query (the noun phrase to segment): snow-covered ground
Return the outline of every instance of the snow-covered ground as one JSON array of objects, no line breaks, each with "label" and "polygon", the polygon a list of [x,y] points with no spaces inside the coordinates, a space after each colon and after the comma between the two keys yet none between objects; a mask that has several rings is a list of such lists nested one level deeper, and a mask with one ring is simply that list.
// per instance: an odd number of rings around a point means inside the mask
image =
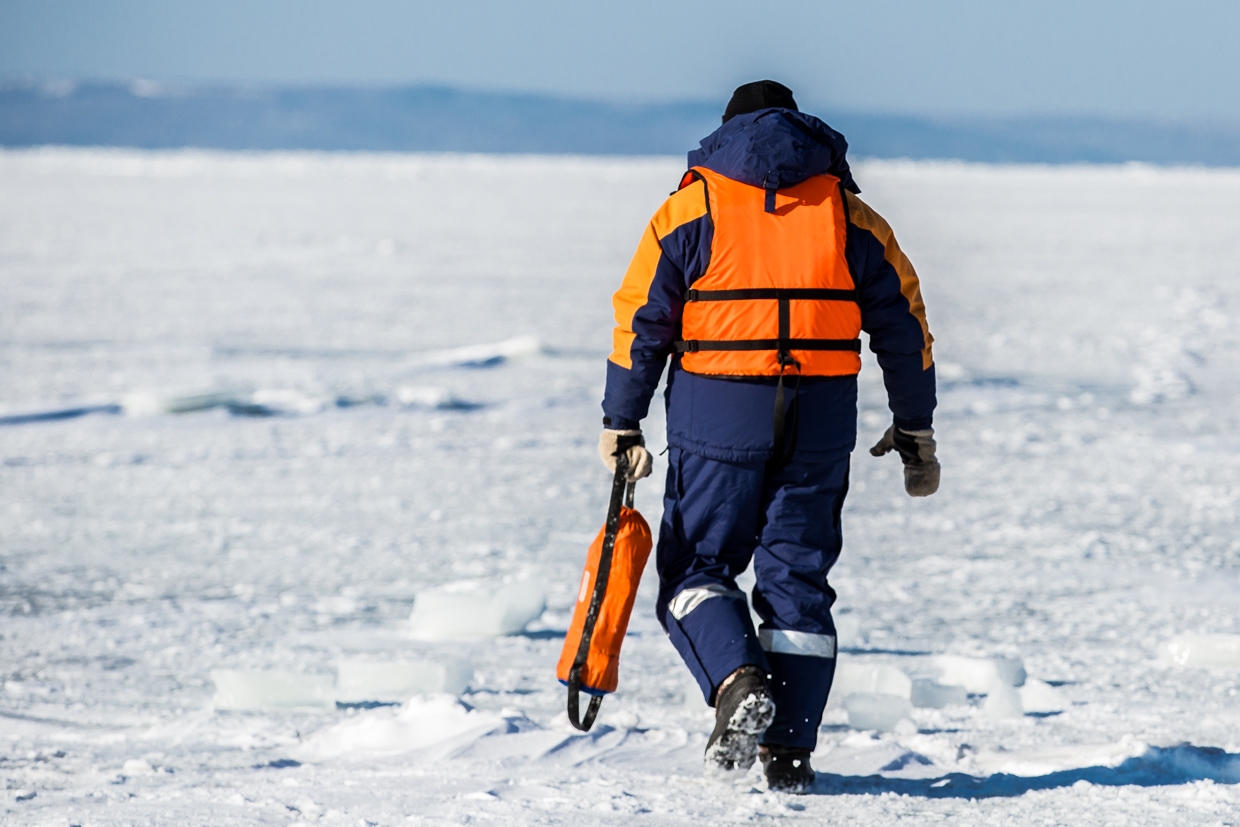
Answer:
[{"label": "snow-covered ground", "polygon": [[[1240,332],[1240,172],[1184,169],[999,167],[890,162],[858,164],[863,196],[890,220],[922,276],[939,360],[942,491],[927,501],[903,495],[898,461],[856,453],[840,565],[841,681],[818,740],[816,796],[766,794],[757,771],[736,787],[703,781],[699,761],[712,718],[652,616],[649,571],[624,654],[620,686],[589,736],[569,729],[553,672],[586,548],[602,521],[609,480],[594,454],[613,291],[649,215],[678,179],[678,160],[35,150],[0,154],[0,821],[15,824],[585,824],[843,823],[1238,824],[1240,813],[1240,658],[1227,635],[1240,634]],[[888,424],[880,377],[871,361],[862,380],[862,449]],[[656,524],[660,483],[642,483],[637,506]],[[656,451],[662,419],[647,423]]]}]

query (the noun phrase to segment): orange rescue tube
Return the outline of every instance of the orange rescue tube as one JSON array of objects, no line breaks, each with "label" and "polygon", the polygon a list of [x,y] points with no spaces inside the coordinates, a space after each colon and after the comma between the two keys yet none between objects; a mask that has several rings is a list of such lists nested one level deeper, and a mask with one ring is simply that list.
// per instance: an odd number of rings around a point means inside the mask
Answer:
[{"label": "orange rescue tube", "polygon": [[[579,729],[587,730],[591,727],[603,694],[614,692],[618,685],[619,656],[644,568],[653,545],[650,526],[638,511],[621,503],[622,494],[631,506],[632,484],[624,484],[628,465],[620,453],[607,522],[591,545],[578,591],[574,612],[557,667],[557,678],[569,687],[568,707],[570,722]],[[585,720],[579,721],[579,692],[593,696]]]}]

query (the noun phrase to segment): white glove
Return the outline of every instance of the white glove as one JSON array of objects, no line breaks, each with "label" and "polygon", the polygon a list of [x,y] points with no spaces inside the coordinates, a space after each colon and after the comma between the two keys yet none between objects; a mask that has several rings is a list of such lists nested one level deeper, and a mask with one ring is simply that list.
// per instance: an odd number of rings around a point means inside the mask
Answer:
[{"label": "white glove", "polygon": [[[599,456],[605,466],[614,474],[616,469],[616,456],[619,438],[623,436],[630,437],[634,436],[641,437],[641,431],[637,429],[616,430],[604,429],[601,434],[598,446]],[[653,460],[642,439],[638,444],[629,448],[627,454],[629,465],[627,480],[633,482],[650,475],[652,471]]]}]

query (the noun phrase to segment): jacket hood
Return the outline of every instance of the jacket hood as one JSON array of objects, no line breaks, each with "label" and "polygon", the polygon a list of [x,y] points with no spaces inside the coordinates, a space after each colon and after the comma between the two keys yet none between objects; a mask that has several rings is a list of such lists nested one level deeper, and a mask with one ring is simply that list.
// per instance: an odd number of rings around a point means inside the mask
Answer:
[{"label": "jacket hood", "polygon": [[861,192],[853,178],[846,159],[847,143],[842,135],[814,116],[784,108],[767,108],[734,117],[700,142],[700,148],[688,153],[688,166],[701,166],[739,182],[763,188],[781,188],[795,185],[814,175],[829,174],[839,178],[845,188],[854,193]]}]

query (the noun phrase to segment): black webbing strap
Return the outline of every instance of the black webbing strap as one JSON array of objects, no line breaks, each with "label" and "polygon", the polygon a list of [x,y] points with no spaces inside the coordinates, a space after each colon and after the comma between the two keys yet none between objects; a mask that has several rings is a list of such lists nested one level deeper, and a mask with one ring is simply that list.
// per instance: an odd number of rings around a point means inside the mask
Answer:
[{"label": "black webbing strap", "polygon": [[856,289],[802,288],[746,288],[742,289],[708,290],[688,289],[684,295],[685,302],[752,300],[778,300],[782,299],[812,301],[837,301],[858,302],[858,297]]},{"label": "black webbing strap", "polygon": [[593,591],[584,624],[578,650],[569,674],[567,706],[568,718],[573,727],[581,731],[589,731],[597,716],[602,700],[602,695],[592,695],[583,721],[580,715],[581,674],[588,658],[592,638],[608,583],[613,554],[618,531],[622,505],[632,506],[635,484],[627,480],[629,467],[628,450],[641,442],[641,436],[618,436],[616,454],[616,468],[609,505],[603,542]]},{"label": "black webbing strap", "polygon": [[771,459],[766,463],[768,472],[778,469],[790,460],[795,452],[799,427],[799,388],[801,375],[798,369],[796,383],[793,387],[791,403],[785,406],[785,393],[784,372],[780,374],[776,388],[773,422],[773,443]]},{"label": "black webbing strap", "polygon": [[[772,455],[767,464],[768,472],[779,468],[789,460],[794,452],[797,433],[797,417],[794,412],[793,427],[787,428],[789,407],[794,411],[798,411],[797,400],[801,375],[799,362],[791,355],[790,320],[790,299],[782,297],[778,299],[778,338],[776,345],[780,372],[776,388],[773,419],[773,432]],[[793,398],[790,406],[785,405],[785,374],[789,366],[797,370],[797,383],[793,392]]]},{"label": "black webbing strap", "polygon": [[786,345],[788,350],[825,351],[844,351],[861,352],[861,339],[808,339],[790,338],[785,340],[769,339],[722,341],[700,340],[681,340],[673,343],[674,351],[681,353],[693,353],[701,351],[755,351],[768,350],[779,351],[782,343]]},{"label": "black webbing strap", "polygon": [[858,295],[856,289],[800,288],[746,288],[744,289],[708,290],[688,289],[684,294],[684,302],[701,302],[763,300],[776,300],[779,304],[779,331],[777,339],[729,340],[680,340],[673,345],[676,352],[689,353],[704,351],[751,351],[774,350],[782,354],[779,363],[783,366],[790,350],[827,351],[844,351],[861,352],[861,339],[829,339],[791,338],[789,327],[790,301],[827,301],[858,302]]}]

